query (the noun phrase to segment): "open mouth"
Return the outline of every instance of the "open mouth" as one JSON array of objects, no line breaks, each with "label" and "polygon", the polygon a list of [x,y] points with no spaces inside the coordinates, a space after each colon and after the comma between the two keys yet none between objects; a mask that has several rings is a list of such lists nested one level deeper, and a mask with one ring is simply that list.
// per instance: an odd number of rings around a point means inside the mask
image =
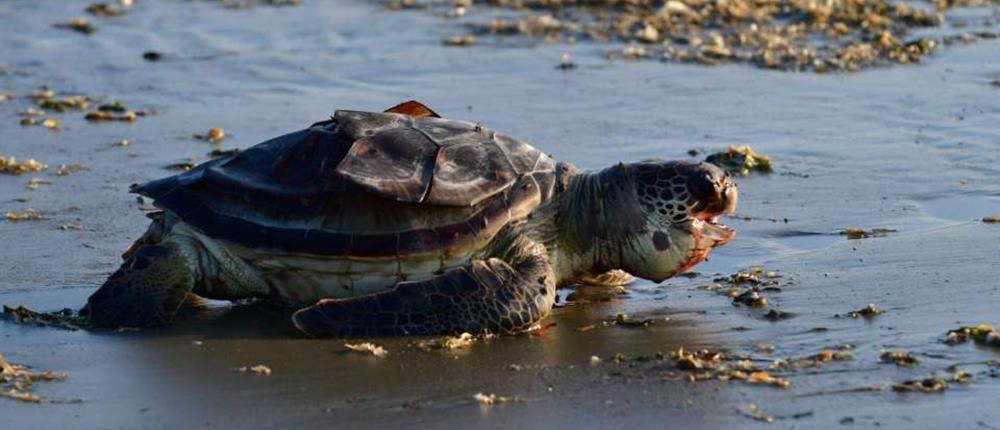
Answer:
[{"label": "open mouth", "polygon": [[718,216],[714,216],[703,219],[695,219],[693,222],[695,230],[701,233],[696,236],[696,248],[705,249],[710,249],[717,246],[723,245],[731,241],[735,235],[735,231],[718,222]]},{"label": "open mouth", "polygon": [[702,210],[691,214],[693,231],[696,239],[696,249],[705,250],[707,256],[707,251],[717,246],[724,245],[732,240],[735,235],[735,231],[720,223],[718,217],[735,212],[738,199],[738,191],[734,184],[722,186],[716,198],[704,206]]}]

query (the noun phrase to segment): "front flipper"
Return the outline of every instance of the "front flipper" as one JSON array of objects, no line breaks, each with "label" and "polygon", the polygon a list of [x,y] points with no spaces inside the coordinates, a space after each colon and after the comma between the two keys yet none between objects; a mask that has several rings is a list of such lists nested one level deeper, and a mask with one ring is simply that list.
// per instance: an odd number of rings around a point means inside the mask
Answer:
[{"label": "front flipper", "polygon": [[476,260],[465,266],[448,270],[441,275],[424,281],[399,283],[395,288],[382,293],[351,299],[325,299],[310,307],[300,310],[293,315],[293,323],[304,332],[315,337],[361,337],[365,336],[454,334],[463,332],[480,333],[486,332],[510,334],[525,331],[549,313],[555,300],[555,277],[542,246],[533,246],[515,253],[527,254],[508,263],[500,259]]},{"label": "front flipper", "polygon": [[89,297],[87,305],[82,313],[86,314],[93,325],[100,328],[145,327],[165,325],[171,323],[175,314],[193,287],[194,281],[186,260],[176,244],[169,242],[164,242],[156,245],[142,245],[126,260],[116,272],[109,277],[101,288]]}]

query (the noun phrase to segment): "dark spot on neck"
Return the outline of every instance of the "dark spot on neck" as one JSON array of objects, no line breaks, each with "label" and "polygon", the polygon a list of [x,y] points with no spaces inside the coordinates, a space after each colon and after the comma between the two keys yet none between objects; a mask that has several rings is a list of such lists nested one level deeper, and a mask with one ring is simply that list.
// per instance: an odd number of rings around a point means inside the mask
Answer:
[{"label": "dark spot on neck", "polygon": [[654,246],[657,251],[663,251],[667,250],[670,246],[670,240],[668,235],[662,231],[656,231],[652,237],[652,241]]}]

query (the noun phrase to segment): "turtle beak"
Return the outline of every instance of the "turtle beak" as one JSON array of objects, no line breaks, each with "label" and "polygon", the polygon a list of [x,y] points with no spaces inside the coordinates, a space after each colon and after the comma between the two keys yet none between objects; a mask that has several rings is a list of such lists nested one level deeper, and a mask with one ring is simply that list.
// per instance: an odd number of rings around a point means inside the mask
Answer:
[{"label": "turtle beak", "polygon": [[735,236],[735,231],[721,224],[716,221],[717,217],[705,220],[694,220],[694,228],[700,232],[696,237],[696,249],[709,249],[729,243]]}]

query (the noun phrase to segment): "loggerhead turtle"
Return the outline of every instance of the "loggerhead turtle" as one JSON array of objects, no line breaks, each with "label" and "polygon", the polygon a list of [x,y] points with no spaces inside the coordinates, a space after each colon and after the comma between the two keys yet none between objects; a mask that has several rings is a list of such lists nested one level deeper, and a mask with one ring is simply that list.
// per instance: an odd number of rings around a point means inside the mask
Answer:
[{"label": "loggerhead turtle", "polygon": [[444,119],[422,104],[411,100],[381,113],[339,110],[328,120],[257,145],[233,156],[212,160],[186,172],[133,187],[132,191],[152,199],[158,208],[146,233],[123,254],[124,263],[88,300],[84,313],[96,327],[143,327],[169,324],[189,293],[213,299],[267,299],[301,308],[292,317],[295,327],[312,336],[408,335],[465,332],[517,333],[528,329],[551,311],[557,286],[583,281],[621,284],[634,276],[658,282],[684,271],[703,260],[713,247],[730,242],[735,232],[715,222],[718,216],[735,210],[738,189],[721,169],[706,163],[652,160],[619,165],[586,174],[567,163],[558,163],[528,144],[473,123]]}]

